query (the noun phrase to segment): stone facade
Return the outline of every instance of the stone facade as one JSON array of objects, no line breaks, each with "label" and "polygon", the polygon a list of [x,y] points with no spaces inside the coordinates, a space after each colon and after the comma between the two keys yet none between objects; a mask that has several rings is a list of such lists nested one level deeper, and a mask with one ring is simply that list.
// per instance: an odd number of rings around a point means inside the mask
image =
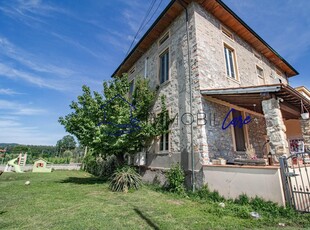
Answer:
[{"label": "stone facade", "polygon": [[[147,162],[146,167],[151,168],[160,167],[166,170],[173,163],[180,162],[185,170],[192,170],[191,163],[191,128],[189,124],[193,117],[193,148],[195,159],[195,168],[196,172],[200,170],[202,165],[208,164],[212,158],[222,157],[228,159],[236,156],[232,129],[222,130],[221,125],[230,108],[207,100],[200,93],[200,89],[208,89],[250,86],[268,84],[287,83],[287,79],[284,74],[277,74],[275,66],[263,56],[259,54],[255,56],[252,47],[242,39],[233,33],[233,39],[228,38],[222,31],[220,21],[193,1],[188,7],[189,19],[189,33],[190,63],[188,63],[185,10],[180,16],[176,18],[166,30],[141,58],[134,64],[135,71],[129,75],[129,81],[139,76],[143,76],[147,65],[147,76],[153,89],[158,88],[158,99],[154,107],[153,113],[160,113],[160,96],[165,94],[167,106],[172,117],[177,115],[177,120],[172,124],[169,138],[170,142],[169,151],[159,152],[159,139],[155,140],[147,151]],[[272,143],[277,143],[285,138],[285,126],[279,121],[278,129],[273,131],[270,125],[282,118],[277,109],[270,108],[270,102],[264,103],[266,124],[264,118],[251,115],[252,121],[246,126],[246,140],[248,145],[253,147],[255,154],[259,157],[263,157],[266,135],[271,136]],[[236,80],[226,76],[224,44],[234,49],[236,60],[237,76]],[[169,48],[169,81],[159,85],[159,55]],[[188,65],[190,67],[192,82],[192,104],[190,104],[189,71]],[[167,32],[171,35],[161,46],[158,41]],[[264,73],[261,79],[258,75],[256,66],[260,67]],[[279,119],[272,119],[271,114],[279,115]],[[284,152],[287,148],[287,143],[282,142]],[[182,115],[192,112],[192,117]]]},{"label": "stone facade", "polygon": [[305,151],[310,151],[310,119],[306,119],[306,120],[301,119],[300,122],[302,131],[302,135],[304,140],[304,145]]},{"label": "stone facade", "polygon": [[266,127],[268,138],[269,138],[270,152],[277,157],[284,155],[289,153],[289,151],[286,133],[286,129],[285,125],[283,121],[282,114],[280,109],[280,105],[278,100],[274,98],[270,98],[272,99],[264,100],[262,101],[262,105],[266,123]]},{"label": "stone facade", "polygon": [[[279,78],[282,83],[288,83],[287,79],[283,73],[279,76],[275,71],[276,67],[262,55],[260,53],[260,59],[255,56],[253,48],[241,38],[232,32],[233,39],[230,38],[223,33],[221,29],[222,23],[211,14],[203,9],[200,5],[195,4],[195,28],[197,40],[199,75],[199,80],[201,89],[224,88],[250,86],[268,84],[275,84],[280,83]],[[224,43],[235,50],[237,78],[236,80],[226,76],[226,71],[224,53]],[[263,79],[258,76],[256,68],[256,65],[263,69],[264,74]]]}]

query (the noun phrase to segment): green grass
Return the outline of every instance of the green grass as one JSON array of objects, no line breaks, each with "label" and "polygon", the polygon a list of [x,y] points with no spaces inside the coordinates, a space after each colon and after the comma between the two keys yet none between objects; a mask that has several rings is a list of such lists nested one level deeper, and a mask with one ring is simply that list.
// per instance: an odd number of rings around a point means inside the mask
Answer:
[{"label": "green grass", "polygon": [[[297,229],[303,227],[310,227],[309,215],[301,217],[302,221],[295,221],[291,219],[279,218],[273,221],[263,216],[260,220],[251,219],[246,213],[253,211],[246,206],[227,203],[224,209],[219,207],[217,203],[204,202],[186,198],[182,198],[172,194],[159,192],[146,186],[136,192],[123,193],[111,192],[107,183],[82,171],[55,171],[49,174],[40,174],[26,173],[22,174],[4,173],[0,178],[0,229],[107,229],[253,229],[257,228],[266,229],[277,229],[279,221],[290,226],[284,229]],[[28,180],[32,183],[28,186],[23,184]]]}]

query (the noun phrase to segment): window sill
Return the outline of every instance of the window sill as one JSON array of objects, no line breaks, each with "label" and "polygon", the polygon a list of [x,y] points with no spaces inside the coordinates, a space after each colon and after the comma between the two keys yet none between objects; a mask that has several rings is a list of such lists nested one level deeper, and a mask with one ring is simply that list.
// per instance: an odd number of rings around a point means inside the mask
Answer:
[{"label": "window sill", "polygon": [[229,79],[229,80],[234,82],[240,85],[241,84],[240,80],[237,80],[233,78],[226,75],[226,78]]},{"label": "window sill", "polygon": [[163,83],[159,85],[159,88],[162,88],[170,84],[170,80],[168,80]]},{"label": "window sill", "polygon": [[168,155],[171,153],[168,151],[160,151],[156,153],[156,155],[160,155],[165,156],[163,155]]}]

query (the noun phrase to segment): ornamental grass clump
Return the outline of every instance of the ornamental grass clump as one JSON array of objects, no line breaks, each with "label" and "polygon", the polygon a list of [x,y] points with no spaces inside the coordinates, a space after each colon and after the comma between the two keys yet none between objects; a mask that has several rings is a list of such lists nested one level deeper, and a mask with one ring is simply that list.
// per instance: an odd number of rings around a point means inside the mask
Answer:
[{"label": "ornamental grass clump", "polygon": [[142,185],[142,179],[140,175],[132,168],[128,166],[127,166],[120,168],[115,171],[111,178],[110,187],[112,191],[121,192],[128,192],[128,190],[133,189],[138,190]]}]

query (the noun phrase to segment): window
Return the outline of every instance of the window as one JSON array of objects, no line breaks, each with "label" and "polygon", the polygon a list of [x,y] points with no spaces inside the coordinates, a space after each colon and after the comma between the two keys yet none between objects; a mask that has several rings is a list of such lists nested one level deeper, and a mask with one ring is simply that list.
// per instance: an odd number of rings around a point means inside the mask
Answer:
[{"label": "window", "polygon": [[221,29],[223,34],[227,36],[229,38],[233,40],[234,40],[234,39],[233,35],[231,31],[225,27],[221,25]]},{"label": "window", "polygon": [[226,70],[227,76],[233,78],[233,79],[237,79],[236,71],[235,66],[235,55],[234,50],[226,45],[224,45],[225,60],[226,64]]},{"label": "window", "polygon": [[282,72],[277,68],[276,67],[275,71],[278,76],[282,76]]},{"label": "window", "polygon": [[144,67],[144,77],[147,78],[148,76],[148,56],[145,60]]},{"label": "window", "polygon": [[263,78],[264,76],[264,72],[262,68],[258,66],[256,66],[257,73],[259,77]]},{"label": "window", "polygon": [[158,150],[163,151],[169,151],[169,133],[168,133],[161,135],[160,140],[160,149]]},{"label": "window", "polygon": [[134,80],[132,80],[129,84],[129,97],[131,98],[133,94],[134,90]]},{"label": "window", "polygon": [[166,41],[168,40],[169,36],[169,32],[168,32],[162,36],[159,41],[158,44],[160,46]]},{"label": "window", "polygon": [[255,50],[253,48],[253,53],[256,58],[261,61],[262,59],[261,55]]},{"label": "window", "polygon": [[131,68],[129,71],[129,75],[132,75],[135,71],[135,67]]},{"label": "window", "polygon": [[169,51],[168,49],[162,53],[159,57],[160,61],[159,74],[160,85],[161,84],[169,80]]}]

